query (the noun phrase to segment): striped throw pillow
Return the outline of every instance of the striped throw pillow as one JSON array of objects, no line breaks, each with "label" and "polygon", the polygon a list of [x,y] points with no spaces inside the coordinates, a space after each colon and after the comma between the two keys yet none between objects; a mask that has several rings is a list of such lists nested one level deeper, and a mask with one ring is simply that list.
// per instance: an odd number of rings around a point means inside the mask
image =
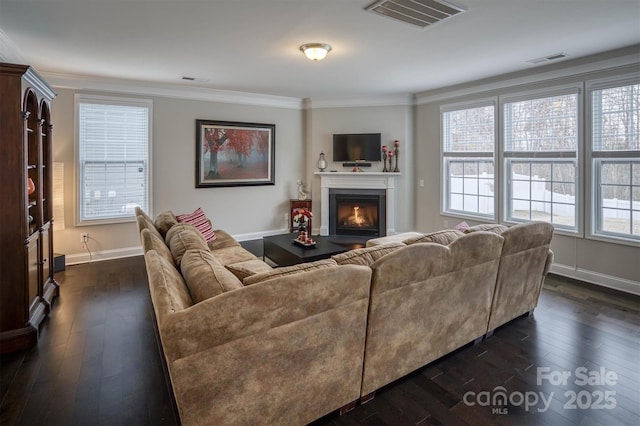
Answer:
[{"label": "striped throw pillow", "polygon": [[201,208],[197,208],[194,212],[190,214],[186,214],[178,215],[176,217],[179,223],[187,223],[191,224],[197,228],[207,242],[212,241],[216,239],[216,235],[212,228],[210,223]]}]

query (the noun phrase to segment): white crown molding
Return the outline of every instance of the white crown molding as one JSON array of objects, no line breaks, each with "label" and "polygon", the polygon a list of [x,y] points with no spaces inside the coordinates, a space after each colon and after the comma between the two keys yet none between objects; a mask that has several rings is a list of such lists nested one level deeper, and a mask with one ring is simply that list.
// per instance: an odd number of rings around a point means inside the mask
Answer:
[{"label": "white crown molding", "polygon": [[415,96],[407,94],[408,95],[395,95],[359,98],[322,100],[305,99],[304,108],[306,109],[337,108],[348,107],[365,107],[388,106],[411,106],[415,105]]},{"label": "white crown molding", "polygon": [[42,72],[43,77],[55,88],[78,90],[86,90],[134,95],[151,96],[226,103],[274,107],[290,109],[303,109],[303,100],[298,98],[268,95],[231,91],[189,86],[180,86],[161,84],[160,83],[152,85],[146,82],[85,76],[48,72]]},{"label": "white crown molding", "polygon": [[20,64],[24,64],[25,60],[20,51],[17,47],[6,34],[1,28],[0,30],[0,61],[10,63]]},{"label": "white crown molding", "polygon": [[640,63],[640,52],[637,48],[621,49],[617,56],[607,53],[572,60],[561,63],[544,66],[539,69],[534,69],[512,73],[512,77],[496,76],[486,79],[420,93],[416,95],[416,104],[420,105],[476,94],[517,86],[552,80],[567,77],[632,66],[637,67]]}]

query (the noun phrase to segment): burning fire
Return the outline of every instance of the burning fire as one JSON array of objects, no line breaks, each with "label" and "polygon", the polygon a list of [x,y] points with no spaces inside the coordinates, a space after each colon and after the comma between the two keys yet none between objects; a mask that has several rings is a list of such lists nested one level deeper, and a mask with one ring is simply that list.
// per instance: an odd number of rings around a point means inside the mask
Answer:
[{"label": "burning fire", "polygon": [[356,224],[357,225],[361,225],[366,222],[365,218],[359,216],[359,211],[360,207],[359,206],[355,206],[353,207],[353,211],[354,215],[349,218],[350,223]]}]

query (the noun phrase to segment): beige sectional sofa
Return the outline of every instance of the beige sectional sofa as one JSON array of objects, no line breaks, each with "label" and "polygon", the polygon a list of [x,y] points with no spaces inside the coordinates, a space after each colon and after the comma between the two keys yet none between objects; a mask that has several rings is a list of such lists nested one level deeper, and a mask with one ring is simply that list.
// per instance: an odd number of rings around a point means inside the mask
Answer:
[{"label": "beige sectional sofa", "polygon": [[[338,266],[334,261],[322,261],[315,265],[287,268],[290,273],[271,269],[242,247],[223,231],[216,231],[217,238],[207,244],[194,227],[184,224],[166,225],[175,220],[169,212],[161,215],[154,222],[140,210],[137,219],[144,251],[151,295],[161,343],[181,421],[185,425],[272,424],[305,424],[358,399],[360,394],[371,270],[365,266],[352,265]],[[247,286],[226,267],[225,263],[250,274],[255,283]]]},{"label": "beige sectional sofa", "polygon": [[554,228],[538,224],[470,229],[468,234],[450,230],[429,234],[413,233],[370,240],[368,247],[343,253],[322,261],[274,269],[243,248],[226,232],[217,229],[215,240],[206,242],[194,226],[178,223],[172,212],[163,212],[154,221],[138,208],[137,218],[158,330],[182,424],[305,424],[361,398],[366,399],[377,389],[480,337],[503,323],[533,309],[550,262],[548,243]]}]

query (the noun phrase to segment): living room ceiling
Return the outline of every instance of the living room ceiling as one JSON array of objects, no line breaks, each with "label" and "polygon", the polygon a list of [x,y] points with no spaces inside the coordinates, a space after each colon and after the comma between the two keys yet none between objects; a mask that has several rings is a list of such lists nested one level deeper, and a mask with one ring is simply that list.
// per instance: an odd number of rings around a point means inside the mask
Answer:
[{"label": "living room ceiling", "polygon": [[[373,0],[0,0],[0,49],[0,58],[20,58],[41,72],[138,81],[148,84],[197,87],[319,100],[350,99],[407,95],[511,72],[529,69],[552,62],[531,63],[527,61],[562,53],[567,55],[558,62],[640,43],[640,2],[636,0],[459,0],[452,2],[466,11],[423,29],[364,10]],[[326,42],[334,48],[322,62],[311,62],[297,48],[308,42]],[[194,77],[195,81],[182,80],[183,76]]]}]

